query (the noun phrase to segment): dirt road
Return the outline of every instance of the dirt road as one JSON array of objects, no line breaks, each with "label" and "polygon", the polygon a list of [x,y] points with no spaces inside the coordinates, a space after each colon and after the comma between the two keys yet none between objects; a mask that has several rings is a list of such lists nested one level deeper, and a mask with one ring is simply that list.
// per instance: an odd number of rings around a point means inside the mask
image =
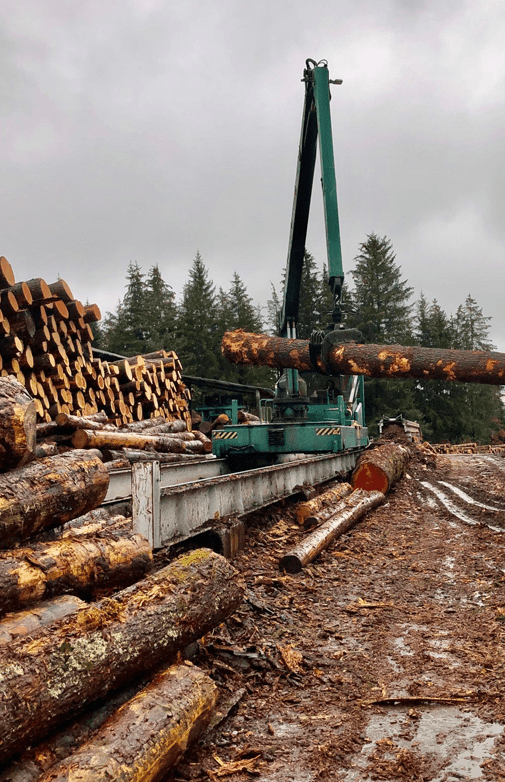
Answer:
[{"label": "dirt road", "polygon": [[235,562],[247,584],[247,600],[238,613],[204,640],[193,662],[209,670],[223,691],[223,721],[207,735],[166,780],[264,780],[270,782],[401,780],[442,782],[505,779],[505,460],[498,456],[475,455],[424,457],[419,455],[384,503],[300,574],[288,576],[279,573],[278,560],[302,533],[293,520],[293,503],[288,502],[250,518],[246,549]]}]

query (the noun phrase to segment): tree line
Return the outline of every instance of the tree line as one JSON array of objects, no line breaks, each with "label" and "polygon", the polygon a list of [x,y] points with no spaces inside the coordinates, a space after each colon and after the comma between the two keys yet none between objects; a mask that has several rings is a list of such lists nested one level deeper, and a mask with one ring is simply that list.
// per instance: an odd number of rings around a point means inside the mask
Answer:
[{"label": "tree line", "polygon": [[[272,387],[277,374],[266,367],[243,367],[225,363],[220,350],[221,336],[227,330],[241,328],[250,331],[276,333],[282,300],[282,278],[279,287],[272,284],[270,297],[265,307],[255,305],[238,273],[233,274],[228,290],[216,288],[198,251],[178,302],[171,287],[164,281],[157,263],[145,275],[137,262],[130,262],[127,271],[126,292],[114,312],[108,314],[95,330],[95,345],[121,355],[141,354],[162,348],[176,351],[180,357],[186,374],[228,380],[238,383]],[[414,290],[403,277],[390,240],[371,233],[359,247],[350,276],[353,282],[344,286],[343,307],[346,326],[360,329],[367,343],[413,345],[474,350],[491,350],[490,321],[470,294],[453,314],[447,314],[436,299],[429,302],[422,292],[417,302],[412,300]],[[436,442],[490,441],[492,434],[504,425],[505,413],[499,387],[434,381],[370,379],[365,381],[366,418],[373,435],[377,433],[376,424],[381,417],[402,414],[407,418],[419,421],[426,438]],[[306,251],[301,284],[298,336],[308,340],[313,329],[323,329],[328,325],[332,304],[326,267],[319,269],[312,255]],[[328,380],[310,373],[309,381],[321,388]]]}]

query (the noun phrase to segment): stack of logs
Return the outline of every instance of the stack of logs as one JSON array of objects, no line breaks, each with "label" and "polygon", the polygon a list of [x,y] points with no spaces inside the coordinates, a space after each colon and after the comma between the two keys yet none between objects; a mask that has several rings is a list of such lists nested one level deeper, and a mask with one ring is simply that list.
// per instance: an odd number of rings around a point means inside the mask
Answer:
[{"label": "stack of logs", "polygon": [[[154,573],[151,547],[142,535],[133,534],[131,519],[108,516],[100,506],[108,489],[109,474],[96,450],[75,450],[34,459],[37,426],[35,404],[24,387],[11,378],[0,378],[0,671],[0,780],[100,780],[112,779],[153,780],[166,772],[208,724],[217,701],[217,688],[205,673],[189,663],[175,662],[185,648],[226,619],[240,603],[243,591],[236,572],[224,558],[207,550],[192,551]],[[97,432],[92,429],[78,429],[73,434]]]},{"label": "stack of logs", "polygon": [[421,447],[426,451],[436,454],[493,454],[505,456],[505,445],[500,445],[494,444],[488,445],[484,445],[476,443],[462,443],[458,444],[442,443],[438,443],[434,444],[426,442]]},{"label": "stack of logs", "polygon": [[104,411],[110,421],[119,426],[132,422],[160,416],[169,420],[184,419],[190,429],[189,392],[180,378],[182,367],[176,353],[163,351],[112,362],[103,361],[93,356],[91,343],[93,336],[90,324],[101,318],[97,305],[84,305],[74,297],[67,283],[62,278],[48,285],[41,277],[16,283],[12,267],[3,255],[0,260],[0,376],[14,375],[35,399],[38,421],[50,421],[59,413],[86,415]]}]

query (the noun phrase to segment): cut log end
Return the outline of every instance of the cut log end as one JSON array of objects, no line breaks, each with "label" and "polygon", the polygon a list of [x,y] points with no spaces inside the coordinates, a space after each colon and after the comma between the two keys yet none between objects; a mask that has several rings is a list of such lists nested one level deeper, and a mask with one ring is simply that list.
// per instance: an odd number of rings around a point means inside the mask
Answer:
[{"label": "cut log end", "polygon": [[369,463],[365,463],[357,468],[352,480],[353,489],[362,489],[366,491],[379,491],[386,494],[389,488],[389,481],[383,470],[379,466]]}]

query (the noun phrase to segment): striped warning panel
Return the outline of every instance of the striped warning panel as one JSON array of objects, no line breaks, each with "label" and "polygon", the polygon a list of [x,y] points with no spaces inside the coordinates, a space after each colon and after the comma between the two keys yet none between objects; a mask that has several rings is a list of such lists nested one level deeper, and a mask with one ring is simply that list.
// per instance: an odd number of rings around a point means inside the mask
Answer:
[{"label": "striped warning panel", "polygon": [[237,432],[231,431],[233,432],[223,431],[218,431],[213,433],[213,439],[217,440],[218,439],[233,439],[238,437]]},{"label": "striped warning panel", "polygon": [[331,427],[326,427],[324,428],[316,429],[316,436],[336,435],[340,435],[341,431],[341,430],[338,426],[337,428]]}]

